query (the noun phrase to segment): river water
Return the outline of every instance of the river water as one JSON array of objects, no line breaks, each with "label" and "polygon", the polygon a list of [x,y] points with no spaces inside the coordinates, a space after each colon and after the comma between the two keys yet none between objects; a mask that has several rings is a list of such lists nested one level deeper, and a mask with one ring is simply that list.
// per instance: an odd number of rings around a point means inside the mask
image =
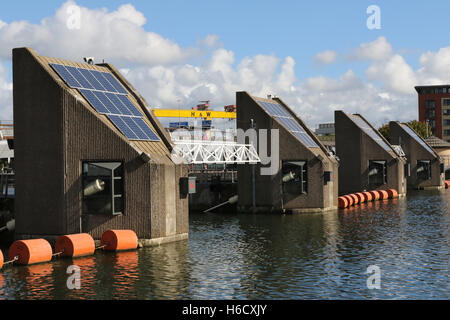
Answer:
[{"label": "river water", "polygon": [[[190,240],[135,251],[116,253],[98,252],[95,256],[76,259],[59,259],[49,263],[23,267],[7,267],[0,271],[0,299],[449,299],[449,254],[450,190],[410,192],[406,198],[373,202],[334,212],[292,215],[269,215],[213,213],[190,215]],[[81,271],[80,289],[67,289],[67,268],[73,264],[79,266]],[[379,268],[380,289],[368,289],[366,280],[375,273],[365,273],[372,264]]]}]

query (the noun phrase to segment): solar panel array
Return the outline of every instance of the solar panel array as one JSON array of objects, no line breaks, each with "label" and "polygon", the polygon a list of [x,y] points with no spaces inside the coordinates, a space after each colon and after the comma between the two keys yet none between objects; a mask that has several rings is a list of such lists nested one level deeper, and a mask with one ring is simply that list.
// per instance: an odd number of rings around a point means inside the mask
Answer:
[{"label": "solar panel array", "polygon": [[405,124],[401,124],[401,127],[411,136],[421,145],[428,151],[433,154],[434,154],[434,152],[427,143],[426,143],[418,136],[416,132],[407,125]]},{"label": "solar panel array", "polygon": [[72,88],[78,89],[82,95],[91,105],[95,110],[101,114],[105,114],[113,123],[128,139],[133,140],[159,141],[159,138],[147,124],[143,119],[143,115],[130,100],[127,95],[127,91],[111,73],[74,67],[60,64],[50,64],[51,66],[66,83]]},{"label": "solar panel array", "polygon": [[356,123],[359,128],[363,130],[366,134],[379,144],[381,147],[387,151],[392,151],[392,148],[387,144],[385,142],[375,130],[364,120],[359,116],[357,115],[350,115],[350,118]]},{"label": "solar panel array", "polygon": [[305,146],[310,147],[319,147],[317,144],[303,128],[298,122],[288,111],[285,107],[278,103],[267,102],[258,100],[258,102],[261,106],[265,110],[275,119],[282,124],[285,128],[296,136]]}]

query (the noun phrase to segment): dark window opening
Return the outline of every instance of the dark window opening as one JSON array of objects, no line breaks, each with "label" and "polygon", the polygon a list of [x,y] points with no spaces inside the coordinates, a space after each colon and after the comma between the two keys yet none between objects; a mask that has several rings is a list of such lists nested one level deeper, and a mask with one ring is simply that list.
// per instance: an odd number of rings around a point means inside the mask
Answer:
[{"label": "dark window opening", "polygon": [[123,166],[121,162],[84,162],[82,170],[83,194],[83,214],[95,214],[114,215],[123,214],[124,208],[123,185]]},{"label": "dark window opening", "polygon": [[382,160],[370,160],[369,163],[368,182],[370,186],[380,186],[387,183],[387,165],[386,161]]},{"label": "dark window opening", "polygon": [[431,179],[431,161],[429,160],[418,160],[417,163],[417,178],[420,180],[427,180]]},{"label": "dark window opening", "polygon": [[307,161],[283,161],[282,168],[282,178],[283,194],[288,195],[297,196],[301,194],[305,194],[308,192],[307,173]]}]

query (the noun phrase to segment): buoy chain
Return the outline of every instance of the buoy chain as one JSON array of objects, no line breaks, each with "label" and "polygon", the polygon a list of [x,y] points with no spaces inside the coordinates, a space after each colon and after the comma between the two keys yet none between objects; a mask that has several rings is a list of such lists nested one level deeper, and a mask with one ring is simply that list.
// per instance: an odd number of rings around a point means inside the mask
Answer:
[{"label": "buoy chain", "polygon": [[15,256],[12,260],[4,262],[4,265],[12,264],[13,263],[18,260],[19,260],[19,256]]}]

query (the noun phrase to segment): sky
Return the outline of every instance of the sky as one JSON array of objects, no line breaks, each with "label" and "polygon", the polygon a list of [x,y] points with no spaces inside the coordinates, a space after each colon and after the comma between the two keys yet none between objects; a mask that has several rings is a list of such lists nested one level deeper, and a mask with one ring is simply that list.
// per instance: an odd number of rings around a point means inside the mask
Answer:
[{"label": "sky", "polygon": [[[363,0],[335,1],[275,1],[263,0],[229,1],[177,0],[155,1],[61,1],[49,0],[42,2],[17,0],[3,3],[0,13],[0,120],[12,119],[12,101],[11,48],[27,46],[35,49],[39,54],[78,61],[87,56],[93,56],[97,60],[113,63],[141,93],[152,107],[169,108],[190,108],[202,100],[211,100],[211,105],[220,110],[223,105],[235,104],[235,92],[244,90],[255,96],[277,95],[287,102],[312,128],[323,122],[333,122],[334,110],[360,113],[378,126],[390,120],[406,121],[417,119],[417,95],[413,86],[420,85],[450,83],[450,39],[446,25],[450,5],[450,1],[367,1]],[[379,28],[370,28],[374,12],[366,10],[374,4],[379,8]]]}]

